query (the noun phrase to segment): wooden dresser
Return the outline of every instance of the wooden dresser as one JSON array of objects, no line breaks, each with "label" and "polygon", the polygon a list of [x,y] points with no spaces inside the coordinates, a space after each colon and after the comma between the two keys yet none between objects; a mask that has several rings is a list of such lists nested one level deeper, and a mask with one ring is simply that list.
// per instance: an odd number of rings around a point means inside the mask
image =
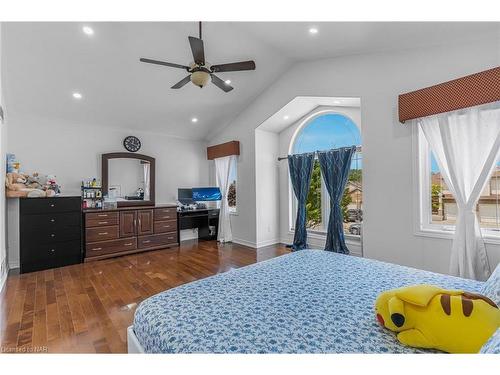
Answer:
[{"label": "wooden dresser", "polygon": [[53,198],[21,198],[19,202],[19,230],[20,272],[24,273],[78,263],[82,262],[81,219],[81,197],[55,197]]},{"label": "wooden dresser", "polygon": [[164,205],[148,207],[126,207],[108,210],[84,210],[85,240],[85,261],[96,260],[145,251],[165,248],[178,245],[177,216],[176,206]]}]

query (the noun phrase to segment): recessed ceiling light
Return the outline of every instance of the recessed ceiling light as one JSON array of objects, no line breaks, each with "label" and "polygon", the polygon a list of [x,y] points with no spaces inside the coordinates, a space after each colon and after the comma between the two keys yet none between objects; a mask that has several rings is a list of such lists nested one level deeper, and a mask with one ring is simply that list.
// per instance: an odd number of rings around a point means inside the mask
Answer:
[{"label": "recessed ceiling light", "polygon": [[339,104],[342,102],[339,100],[334,100],[333,104],[334,103],[335,104]]},{"label": "recessed ceiling light", "polygon": [[313,27],[309,28],[309,33],[312,34],[317,34],[319,30],[317,28]]},{"label": "recessed ceiling light", "polygon": [[83,32],[88,35],[92,35],[94,34],[94,30],[91,27],[87,26],[83,26],[82,29]]},{"label": "recessed ceiling light", "polygon": [[191,119],[191,122],[195,123],[198,122],[198,119],[195,117]]},{"label": "recessed ceiling light", "polygon": [[283,118],[284,120],[288,120],[289,118],[288,114],[287,116],[286,114]]},{"label": "recessed ceiling light", "polygon": [[78,92],[75,92],[72,94],[73,98],[78,99],[82,99],[82,94]]},{"label": "recessed ceiling light", "polygon": [[225,80],[225,82],[228,86],[231,82],[231,80],[227,79],[229,80]]}]

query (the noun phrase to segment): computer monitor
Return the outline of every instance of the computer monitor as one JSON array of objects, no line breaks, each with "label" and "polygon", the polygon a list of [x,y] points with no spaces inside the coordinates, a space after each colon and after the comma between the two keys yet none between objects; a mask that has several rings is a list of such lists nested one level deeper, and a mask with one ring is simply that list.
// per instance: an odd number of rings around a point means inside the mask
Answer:
[{"label": "computer monitor", "polygon": [[188,205],[194,203],[193,196],[193,190],[190,188],[179,188],[178,191],[178,201],[183,204]]},{"label": "computer monitor", "polygon": [[217,187],[195,187],[197,188],[192,188],[192,198],[193,200],[198,202],[213,201],[217,201],[221,200],[222,197],[220,189]]}]

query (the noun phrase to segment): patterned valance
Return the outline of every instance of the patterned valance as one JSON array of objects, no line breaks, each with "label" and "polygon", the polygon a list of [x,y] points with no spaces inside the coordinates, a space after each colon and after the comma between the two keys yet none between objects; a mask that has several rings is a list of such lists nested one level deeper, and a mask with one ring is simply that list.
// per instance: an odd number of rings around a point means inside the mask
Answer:
[{"label": "patterned valance", "polygon": [[402,124],[407,120],[424,117],[440,113],[447,112],[492,102],[500,101],[500,66],[484,71],[422,89],[399,95],[399,120]]}]

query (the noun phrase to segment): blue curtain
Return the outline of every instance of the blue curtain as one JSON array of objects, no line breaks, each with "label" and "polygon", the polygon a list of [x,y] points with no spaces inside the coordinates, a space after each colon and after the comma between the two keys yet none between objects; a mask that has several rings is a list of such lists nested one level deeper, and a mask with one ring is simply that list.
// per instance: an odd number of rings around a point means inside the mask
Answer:
[{"label": "blue curtain", "polygon": [[356,146],[322,152],[318,152],[318,157],[324,182],[330,197],[330,213],[328,221],[327,237],[326,241],[325,250],[339,253],[350,254],[345,242],[343,227],[343,217],[341,207],[341,202],[348,178],[351,165],[351,159],[356,150]]},{"label": "blue curtain", "polygon": [[297,215],[296,219],[294,239],[292,247],[293,251],[301,250],[307,248],[306,212],[306,202],[310,185],[314,159],[314,153],[306,153],[308,154],[292,155],[288,155],[288,163],[293,189],[298,202],[297,207]]}]

